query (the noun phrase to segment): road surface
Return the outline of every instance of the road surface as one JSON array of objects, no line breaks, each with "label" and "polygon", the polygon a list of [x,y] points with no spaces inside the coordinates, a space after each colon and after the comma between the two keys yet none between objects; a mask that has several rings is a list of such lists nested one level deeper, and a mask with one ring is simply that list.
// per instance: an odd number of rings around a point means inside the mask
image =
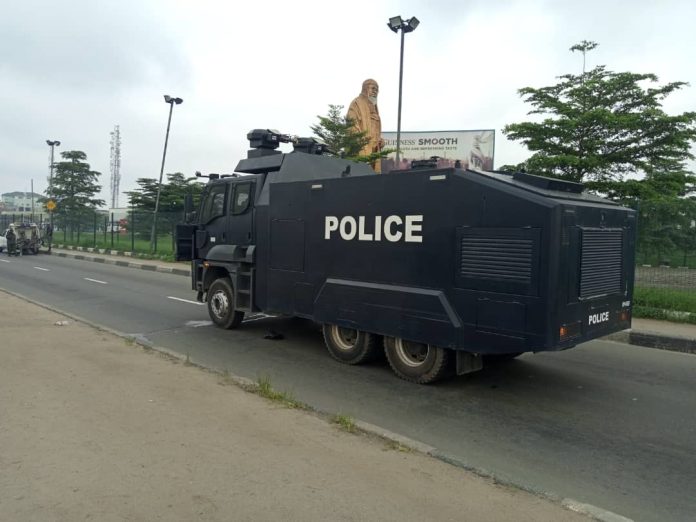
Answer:
[{"label": "road surface", "polygon": [[[574,498],[640,521],[694,520],[696,503],[696,356],[596,340],[564,353],[525,355],[508,365],[426,387],[398,380],[384,362],[362,367],[347,367],[336,362],[327,355],[318,327],[309,321],[256,316],[236,331],[225,331],[211,327],[205,307],[197,303],[186,277],[41,255],[16,258],[0,257],[0,287],[121,332],[140,335],[154,343],[190,356],[194,362],[249,378],[270,376],[273,386],[318,409],[347,414],[436,447],[446,457],[533,490]],[[283,340],[265,339],[267,333],[282,333]]]}]

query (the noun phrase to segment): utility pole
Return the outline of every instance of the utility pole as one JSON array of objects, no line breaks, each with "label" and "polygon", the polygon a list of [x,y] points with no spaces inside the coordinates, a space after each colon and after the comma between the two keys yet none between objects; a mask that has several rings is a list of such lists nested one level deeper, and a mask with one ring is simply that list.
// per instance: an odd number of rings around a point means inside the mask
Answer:
[{"label": "utility pole", "polygon": [[164,95],[164,101],[170,105],[169,115],[166,132],[165,141],[162,160],[156,199],[150,242],[150,247],[151,253],[155,254],[156,236],[156,228],[162,182],[166,156],[170,127],[172,116],[173,106],[180,104],[184,101],[181,98]]},{"label": "utility pole", "polygon": [[53,185],[54,155],[54,147],[60,146],[61,142],[57,140],[46,140],[47,145],[50,147],[50,166],[49,189],[49,200],[46,205],[49,212],[49,226],[50,230],[48,235],[49,239],[48,251],[49,255],[52,251],[53,220],[53,212],[55,208]]}]

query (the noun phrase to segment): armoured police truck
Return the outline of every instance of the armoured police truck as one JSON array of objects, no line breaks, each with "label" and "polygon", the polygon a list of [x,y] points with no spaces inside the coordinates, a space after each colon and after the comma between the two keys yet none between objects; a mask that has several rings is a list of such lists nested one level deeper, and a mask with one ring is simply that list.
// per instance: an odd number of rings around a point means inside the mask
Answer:
[{"label": "armoured police truck", "polygon": [[[416,168],[377,176],[370,166],[325,154],[324,146],[312,139],[296,139],[266,129],[248,133],[252,148],[230,176],[211,175],[194,221],[177,227],[178,258],[192,260],[192,284],[199,301],[206,302],[212,322],[223,328],[237,328],[246,314],[262,312],[307,318],[322,324],[324,340],[330,354],[344,364],[361,364],[384,353],[397,376],[416,383],[431,383],[445,376],[481,370],[484,360],[507,360],[525,352],[558,351],[630,327],[634,269],[635,212],[585,192],[580,184],[522,173],[511,174],[420,165]],[[294,152],[281,153],[277,147],[284,141],[293,141]]]}]

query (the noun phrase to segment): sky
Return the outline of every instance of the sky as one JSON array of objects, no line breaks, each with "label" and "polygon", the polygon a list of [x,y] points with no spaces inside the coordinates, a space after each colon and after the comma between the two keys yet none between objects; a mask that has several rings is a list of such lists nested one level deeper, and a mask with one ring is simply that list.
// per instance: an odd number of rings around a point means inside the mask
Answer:
[{"label": "sky", "polygon": [[302,1],[272,0],[252,2],[128,0],[0,1],[0,193],[30,190],[32,178],[35,193],[46,192],[49,170],[48,139],[62,141],[56,151],[84,150],[92,169],[101,172],[102,200],[110,201],[110,132],[119,124],[121,135],[121,206],[127,205],[126,191],[136,188],[136,178],[159,176],[169,106],[162,100],[165,93],[185,100],[174,108],[165,172],[232,172],[249,147],[245,134],[253,128],[272,128],[293,135],[311,136],[311,128],[333,103],[347,107],[360,90],[363,79],[374,78],[380,85],[379,104],[383,131],[396,131],[400,40],[385,24],[391,16],[417,17],[422,24],[405,38],[403,85],[402,131],[496,129],[495,166],[521,162],[530,155],[523,145],[507,140],[501,130],[507,124],[528,120],[529,108],[517,94],[519,88],[552,85],[561,74],[582,72],[582,56],[568,48],[584,39],[601,44],[587,56],[587,68],[605,64],[610,70],[655,73],[661,82],[684,81],[692,84],[665,99],[664,108],[670,114],[696,110],[696,3],[692,0],[574,1],[554,0]]}]

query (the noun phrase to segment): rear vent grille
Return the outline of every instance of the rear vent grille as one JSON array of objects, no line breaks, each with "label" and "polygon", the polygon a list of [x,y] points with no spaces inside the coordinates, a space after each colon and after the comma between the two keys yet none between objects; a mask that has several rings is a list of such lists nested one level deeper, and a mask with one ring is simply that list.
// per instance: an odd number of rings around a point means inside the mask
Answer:
[{"label": "rear vent grille", "polygon": [[532,239],[524,239],[505,237],[488,238],[484,237],[461,237],[461,251],[460,276],[467,278],[479,278],[530,284],[532,276],[532,265],[533,243]]},{"label": "rear vent grille", "polygon": [[584,298],[621,292],[622,284],[622,269],[623,235],[621,229],[605,229],[601,230],[589,229],[582,229],[582,242],[580,290],[580,297]]}]

